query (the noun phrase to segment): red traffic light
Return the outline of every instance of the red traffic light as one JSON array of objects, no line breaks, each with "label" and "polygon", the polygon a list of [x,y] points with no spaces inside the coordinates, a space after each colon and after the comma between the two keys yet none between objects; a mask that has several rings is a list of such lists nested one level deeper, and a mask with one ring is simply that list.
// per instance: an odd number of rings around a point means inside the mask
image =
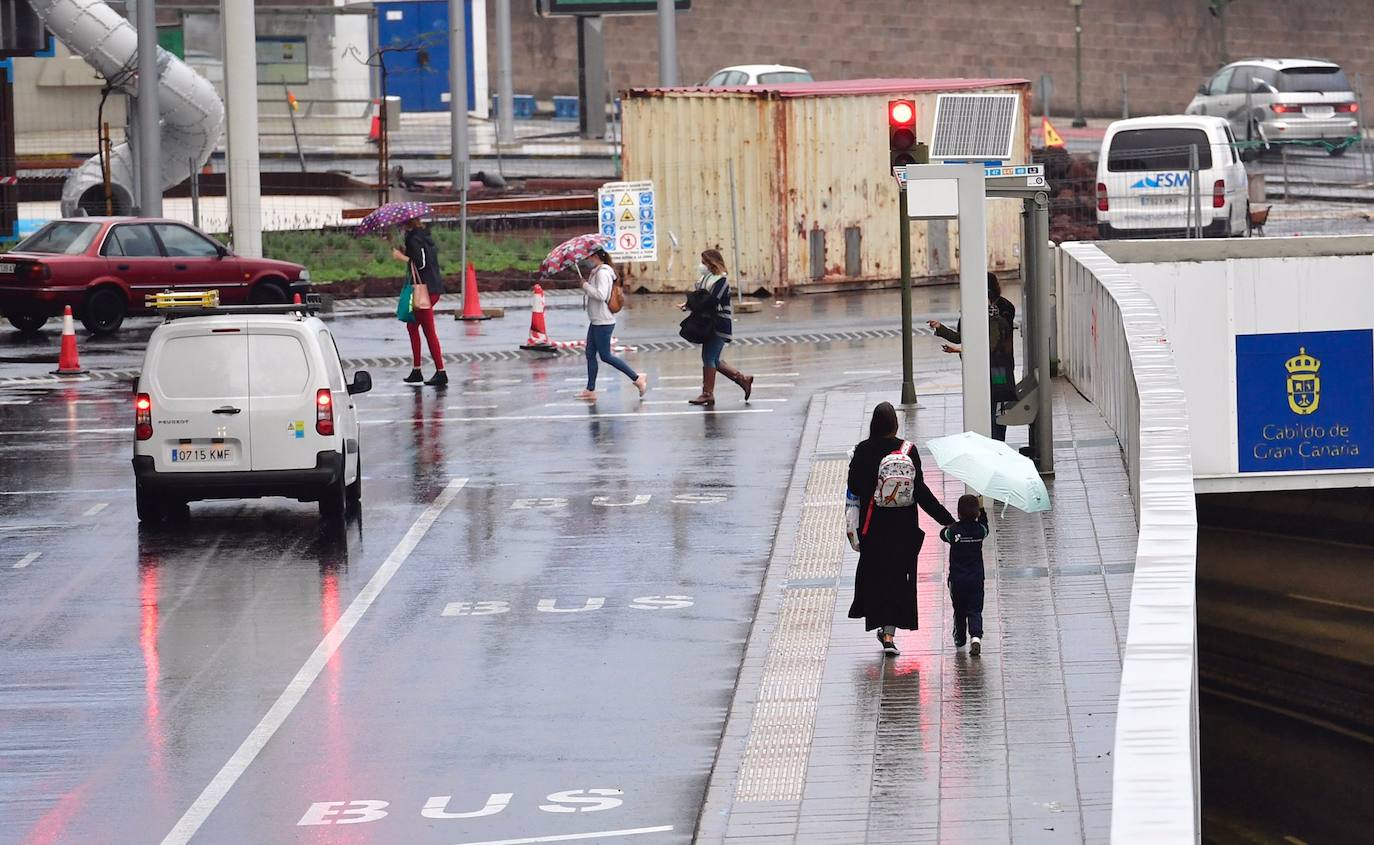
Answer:
[{"label": "red traffic light", "polygon": [[889,101],[889,124],[894,127],[914,127],[916,115],[915,106],[912,101],[904,100]]}]

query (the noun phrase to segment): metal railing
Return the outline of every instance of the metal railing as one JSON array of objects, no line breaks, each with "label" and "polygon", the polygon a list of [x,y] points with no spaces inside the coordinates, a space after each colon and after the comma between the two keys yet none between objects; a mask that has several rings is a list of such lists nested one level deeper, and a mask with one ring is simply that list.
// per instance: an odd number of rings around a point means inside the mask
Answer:
[{"label": "metal railing", "polygon": [[1138,517],[1138,540],[1117,715],[1113,757],[1112,842],[1118,845],[1162,845],[1201,842],[1195,585],[1197,527],[1188,414],[1184,392],[1158,309],[1129,273],[1092,243],[1064,244],[1058,252],[1059,355],[1070,382],[1098,408],[1121,443]]}]

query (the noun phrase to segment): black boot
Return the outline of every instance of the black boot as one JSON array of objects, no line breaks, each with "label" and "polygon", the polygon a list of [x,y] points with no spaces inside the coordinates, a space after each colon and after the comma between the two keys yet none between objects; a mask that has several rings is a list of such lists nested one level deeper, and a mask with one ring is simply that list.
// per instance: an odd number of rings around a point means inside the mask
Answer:
[{"label": "black boot", "polygon": [[418,368],[414,368],[410,372],[403,380],[405,383],[412,384],[419,384],[424,380],[421,370]]},{"label": "black boot", "polygon": [[432,377],[424,382],[425,385],[440,388],[446,388],[448,384],[448,377],[445,370],[437,370]]}]

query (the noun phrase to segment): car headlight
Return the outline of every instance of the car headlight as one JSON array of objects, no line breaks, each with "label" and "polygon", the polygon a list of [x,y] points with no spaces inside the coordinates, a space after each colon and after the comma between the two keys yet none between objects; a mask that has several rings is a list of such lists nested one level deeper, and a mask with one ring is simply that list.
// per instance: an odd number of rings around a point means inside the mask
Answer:
[{"label": "car headlight", "polygon": [[300,272],[298,276],[298,280],[307,282],[310,281],[310,274],[308,269],[304,268]]}]

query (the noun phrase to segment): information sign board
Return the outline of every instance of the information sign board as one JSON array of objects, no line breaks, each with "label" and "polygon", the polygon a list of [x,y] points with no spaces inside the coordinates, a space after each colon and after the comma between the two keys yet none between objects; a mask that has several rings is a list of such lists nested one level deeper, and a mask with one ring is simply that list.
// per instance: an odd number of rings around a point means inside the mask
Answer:
[{"label": "information sign board", "polygon": [[651,262],[657,260],[657,241],[654,185],[652,181],[632,182],[610,182],[602,186],[598,193],[598,225],[600,234],[614,239],[605,247],[615,262]]}]

